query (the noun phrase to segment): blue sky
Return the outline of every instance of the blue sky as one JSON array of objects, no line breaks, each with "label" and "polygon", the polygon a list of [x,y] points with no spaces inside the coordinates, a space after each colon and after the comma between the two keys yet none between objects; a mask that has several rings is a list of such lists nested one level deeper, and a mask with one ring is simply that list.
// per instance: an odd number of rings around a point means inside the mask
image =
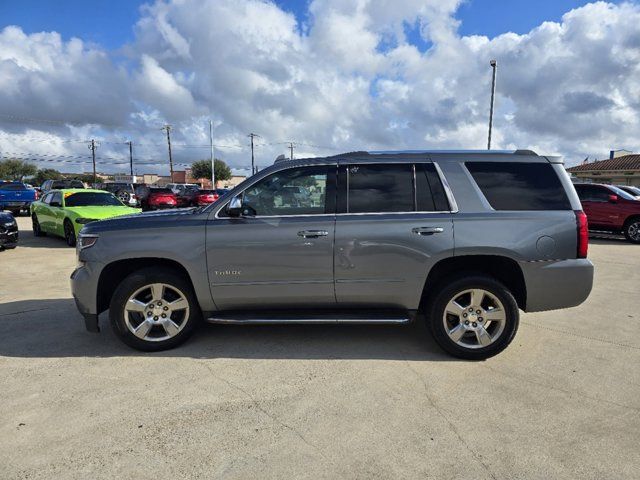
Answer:
[{"label": "blue sky", "polygon": [[[297,144],[296,156],[315,156],[356,149],[484,148],[486,141],[491,79],[490,58],[499,60],[493,135],[494,148],[529,148],[543,153],[564,155],[569,165],[589,157],[602,159],[612,149],[638,150],[640,70],[640,2],[588,2],[571,0],[467,0],[456,8],[455,0],[368,0],[353,14],[354,0],[316,0],[313,19],[308,18],[309,0],[274,0],[275,4],[249,0],[160,0],[154,9],[140,8],[147,2],[130,0],[0,0],[0,154],[26,156],[47,166],[52,154],[79,160],[77,168],[86,168],[86,140],[94,137],[102,142],[98,154],[105,169],[107,159],[129,158],[124,139],[135,141],[134,156],[159,162],[158,171],[166,171],[166,143],[159,126],[173,124],[174,157],[185,164],[198,159],[207,151],[209,117],[214,119],[219,156],[235,168],[245,168],[250,157],[246,134],[254,131],[263,137],[257,151],[259,165],[271,164],[291,140]],[[416,18],[420,19],[436,48],[421,38]],[[397,43],[406,38],[417,48]],[[73,36],[85,43],[69,43]],[[405,35],[396,35],[404,25]]]},{"label": "blue sky", "polygon": [[[75,36],[84,40],[100,44],[109,49],[115,49],[134,39],[133,28],[139,16],[139,6],[147,2],[131,0],[21,0],[21,1],[0,1],[0,18],[3,26],[14,24],[21,26],[26,33],[33,33],[41,31],[57,31],[66,39]],[[510,31],[521,34],[527,32],[544,21],[559,21],[562,14],[588,2],[572,0],[469,0],[459,8],[456,16],[461,22],[460,33],[464,35],[478,34],[493,37],[505,32]],[[306,21],[308,0],[277,0],[275,3],[285,10],[294,13],[299,21]],[[416,29],[408,30],[410,42],[419,46],[423,45]]]}]

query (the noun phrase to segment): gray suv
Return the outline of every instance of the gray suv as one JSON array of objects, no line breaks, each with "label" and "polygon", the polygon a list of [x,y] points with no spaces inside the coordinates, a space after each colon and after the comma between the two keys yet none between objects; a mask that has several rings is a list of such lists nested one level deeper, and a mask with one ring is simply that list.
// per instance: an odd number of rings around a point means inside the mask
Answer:
[{"label": "gray suv", "polygon": [[586,300],[592,287],[593,265],[587,258],[587,223],[578,198],[560,160],[526,151],[490,152],[450,151],[404,151],[400,152],[356,152],[330,157],[280,162],[251,177],[208,207],[116,218],[87,224],[81,231],[77,246],[79,265],[71,277],[73,295],[89,331],[99,331],[98,314],[108,309],[113,329],[126,344],[144,351],[168,349],[185,341],[201,320],[227,324],[339,323],[401,324],[425,320],[438,344],[450,354],[467,359],[483,359],[501,352],[513,339],[519,324],[519,310],[531,312],[576,306]]}]

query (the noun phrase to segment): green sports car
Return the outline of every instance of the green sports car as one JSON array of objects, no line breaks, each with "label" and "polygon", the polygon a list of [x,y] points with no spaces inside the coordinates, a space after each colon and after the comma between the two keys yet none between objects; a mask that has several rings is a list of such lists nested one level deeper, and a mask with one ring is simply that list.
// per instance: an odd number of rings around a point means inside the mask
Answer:
[{"label": "green sports car", "polygon": [[89,189],[63,189],[49,191],[39,200],[32,203],[30,208],[34,235],[39,236],[50,234],[64,237],[69,246],[75,246],[77,236],[84,224],[97,220],[132,214],[141,212],[142,210],[126,206],[111,193],[105,191]]}]

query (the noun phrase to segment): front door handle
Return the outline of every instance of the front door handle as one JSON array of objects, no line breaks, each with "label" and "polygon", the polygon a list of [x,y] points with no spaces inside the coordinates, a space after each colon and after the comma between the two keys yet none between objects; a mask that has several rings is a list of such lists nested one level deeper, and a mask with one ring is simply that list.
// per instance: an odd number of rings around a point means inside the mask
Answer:
[{"label": "front door handle", "polygon": [[308,238],[316,238],[324,236],[328,236],[328,231],[324,230],[302,230],[304,231],[299,231],[297,235],[301,237]]},{"label": "front door handle", "polygon": [[444,228],[440,227],[434,227],[428,226],[430,227],[416,227],[412,229],[412,233],[414,233],[423,236],[432,235],[436,233],[440,233],[444,232]]}]

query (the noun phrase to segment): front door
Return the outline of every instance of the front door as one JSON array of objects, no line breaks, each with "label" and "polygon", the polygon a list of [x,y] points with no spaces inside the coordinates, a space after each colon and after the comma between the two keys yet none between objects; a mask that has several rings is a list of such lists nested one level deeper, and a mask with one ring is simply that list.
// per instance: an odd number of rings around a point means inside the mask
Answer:
[{"label": "front door", "polygon": [[321,165],[291,168],[275,172],[251,185],[241,193],[244,214],[240,217],[228,217],[225,206],[207,223],[207,256],[209,279],[213,298],[218,310],[228,310],[288,308],[308,308],[335,303],[333,275],[333,248],[335,225],[335,199],[336,165]]},{"label": "front door", "polygon": [[428,272],[437,261],[453,254],[453,222],[445,192],[434,165],[430,163],[357,164],[340,167],[339,198],[345,198],[346,202],[339,202],[336,226],[335,267],[336,297],[339,304],[346,307],[377,307],[417,309]]}]

